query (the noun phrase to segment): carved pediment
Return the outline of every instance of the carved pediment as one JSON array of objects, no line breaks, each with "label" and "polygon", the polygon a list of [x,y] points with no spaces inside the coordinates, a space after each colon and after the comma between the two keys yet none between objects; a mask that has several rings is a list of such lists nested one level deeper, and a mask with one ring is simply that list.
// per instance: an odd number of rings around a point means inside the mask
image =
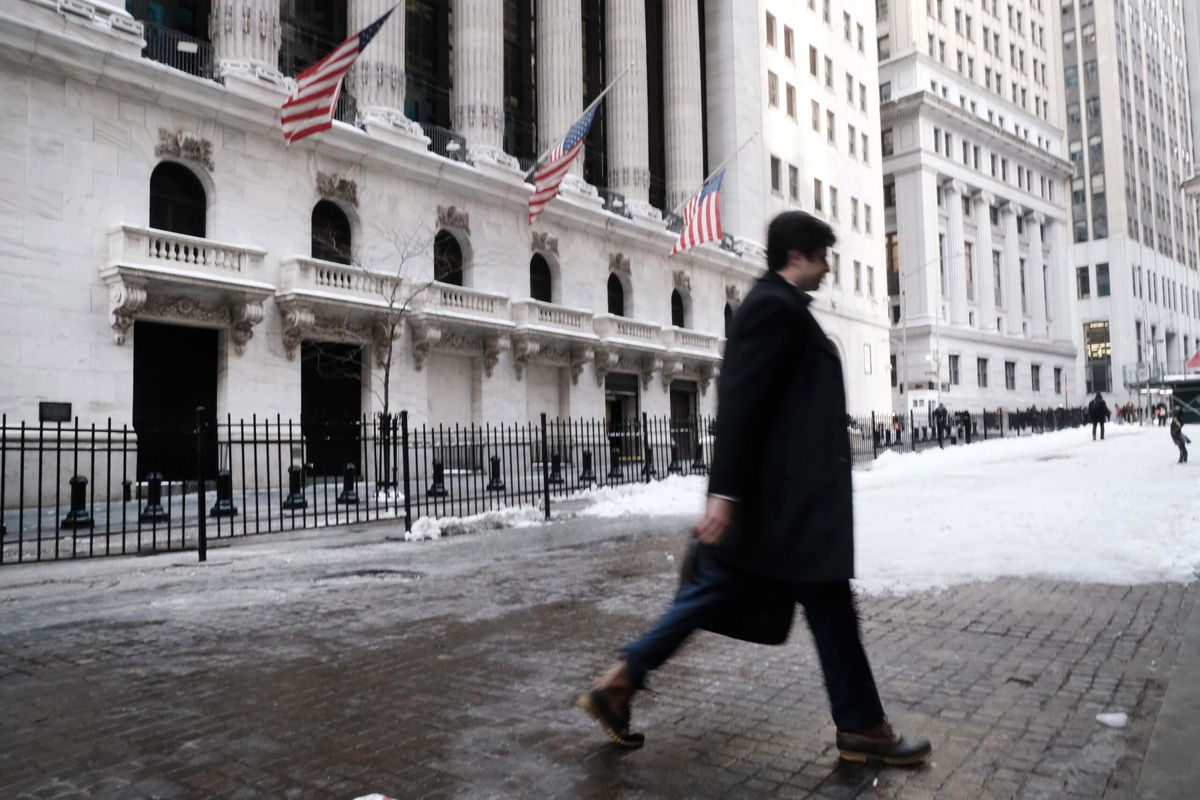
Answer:
[{"label": "carved pediment", "polygon": [[358,209],[358,189],[355,181],[339,175],[326,173],[318,171],[316,183],[318,192],[322,197],[341,200],[353,208]]},{"label": "carved pediment", "polygon": [[623,274],[627,276],[631,276],[631,263],[629,257],[621,253],[610,254],[609,267],[610,271]]},{"label": "carved pediment", "polygon": [[448,228],[458,230],[469,235],[470,233],[470,225],[468,212],[459,210],[453,206],[446,207],[442,206],[438,206],[437,211],[437,224],[439,228]]},{"label": "carved pediment", "polygon": [[737,286],[731,285],[726,285],[725,290],[725,294],[727,301],[735,303],[740,302],[740,292]]},{"label": "carved pediment", "polygon": [[690,277],[682,270],[673,271],[673,276],[674,288],[678,289],[682,289],[690,292]]},{"label": "carved pediment", "polygon": [[532,250],[551,253],[556,256],[559,254],[557,237],[551,235],[547,233],[539,232],[534,231],[531,236],[531,244]]},{"label": "carved pediment", "polygon": [[186,159],[198,163],[211,173],[214,169],[211,142],[198,136],[193,132],[181,129],[174,131],[158,128],[159,141],[155,149],[155,155],[159,157],[165,156]]}]

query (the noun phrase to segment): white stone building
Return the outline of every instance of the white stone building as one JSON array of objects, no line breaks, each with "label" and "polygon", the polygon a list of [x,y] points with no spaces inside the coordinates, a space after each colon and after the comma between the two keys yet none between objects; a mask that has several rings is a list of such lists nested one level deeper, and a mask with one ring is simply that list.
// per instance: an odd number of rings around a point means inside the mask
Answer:
[{"label": "white stone building", "polygon": [[1183,364],[1200,345],[1200,276],[1197,272],[1197,202],[1185,194],[1181,184],[1194,173],[1193,125],[1184,11],[1194,4],[1177,0],[1099,0],[1093,3],[1063,3],[1061,47],[1064,74],[1067,145],[1074,169],[1069,191],[1077,277],[1073,282],[1079,309],[1087,390],[1104,392],[1118,403],[1144,404],[1158,399],[1152,384],[1183,372]]},{"label": "white stone building", "polygon": [[877,0],[877,15],[886,213],[888,289],[891,300],[894,408],[922,415],[941,401],[951,410],[1010,409],[1078,404],[1082,398],[1065,193],[1071,165],[1063,157],[1061,78],[1057,54],[1059,3],[1046,0]]},{"label": "white stone building", "polygon": [[[539,416],[632,419],[641,414],[684,416],[712,413],[725,320],[764,267],[761,243],[768,215],[789,205],[812,209],[810,193],[816,180],[831,194],[819,207],[841,234],[839,282],[822,293],[819,311],[843,353],[851,408],[867,410],[887,403],[882,292],[882,204],[871,10],[867,0],[804,8],[723,0],[412,0],[382,28],[348,77],[334,127],[287,147],[278,114],[293,75],[391,7],[387,0],[336,0],[305,16],[293,0],[249,0],[216,4],[130,2],[131,13],[94,1],[9,0],[0,7],[0,189],[1,410],[13,419],[37,420],[41,401],[67,402],[83,423],[185,426],[199,404],[219,417],[356,418],[383,409],[384,361],[391,352],[389,409],[408,409],[414,423],[510,422]],[[524,170],[628,63],[633,71],[612,90],[560,197],[529,227]],[[729,170],[722,197],[726,239],[667,259],[675,238],[662,217],[700,188],[704,175],[759,132]],[[379,325],[393,289],[417,294],[394,342]],[[833,144],[809,125],[809,102],[837,116]],[[813,45],[835,65],[831,90],[828,61],[819,85],[808,70]],[[796,87],[790,114],[771,87]]]}]

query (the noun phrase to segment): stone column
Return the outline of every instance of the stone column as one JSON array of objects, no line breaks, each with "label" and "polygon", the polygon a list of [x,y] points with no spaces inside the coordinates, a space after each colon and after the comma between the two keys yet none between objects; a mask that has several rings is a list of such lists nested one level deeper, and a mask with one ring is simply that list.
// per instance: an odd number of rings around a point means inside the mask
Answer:
[{"label": "stone column", "polygon": [[[537,0],[537,59],[538,151],[539,155],[565,135],[572,124],[581,116],[583,109],[582,29],[580,0]],[[581,154],[570,166],[567,180],[575,184],[581,184],[584,159]]]},{"label": "stone column", "polygon": [[453,115],[454,131],[466,138],[468,158],[476,164],[498,164],[519,170],[518,161],[503,152],[504,114],[503,80],[504,76],[504,29],[503,4],[497,0],[454,0]]},{"label": "stone column", "polygon": [[1046,308],[1050,338],[1055,341],[1072,341],[1075,329],[1076,315],[1078,308],[1072,289],[1074,277],[1071,256],[1072,246],[1068,240],[1068,225],[1062,219],[1050,219],[1047,224],[1047,237],[1050,244],[1050,258],[1048,263]]},{"label": "stone column", "polygon": [[976,287],[979,311],[979,330],[992,332],[996,330],[995,281],[993,269],[993,251],[994,247],[992,234],[991,209],[995,199],[991,193],[980,191],[974,197],[977,230],[975,247],[977,255]]},{"label": "stone column", "polygon": [[647,128],[648,122],[645,7],[643,0],[606,0],[606,78],[610,83],[628,67],[633,67],[612,89],[606,97],[606,107],[608,150],[608,188],[624,195],[628,209],[633,213],[649,217],[659,216],[659,211],[648,204],[648,193],[650,178]]},{"label": "stone column", "polygon": [[966,263],[963,224],[962,199],[967,187],[961,181],[951,180],[943,184],[943,200],[948,210],[948,225],[946,239],[947,274],[949,282],[948,293],[949,305],[948,322],[955,326],[967,326]]},{"label": "stone column", "polygon": [[1026,280],[1030,298],[1030,308],[1032,319],[1031,339],[1048,339],[1045,287],[1043,276],[1044,261],[1042,227],[1046,218],[1041,213],[1032,213],[1026,220],[1026,225],[1029,232],[1029,256],[1026,263]]},{"label": "stone column", "polygon": [[272,95],[286,88],[283,75],[278,69],[281,28],[279,14],[280,0],[240,0],[236,2],[217,2],[213,4],[209,19],[209,33],[219,74],[231,90],[241,93],[259,94],[253,87],[268,88]]},{"label": "stone column", "polygon": [[1013,201],[1007,201],[1001,208],[1001,219],[1005,240],[1002,258],[1002,271],[1003,287],[1002,306],[1005,311],[1005,333],[1012,335],[1020,335],[1023,315],[1021,305],[1020,284],[1019,243],[1017,228],[1017,209]]},{"label": "stone column", "polygon": [[[346,76],[344,87],[357,100],[358,120],[370,134],[383,138],[404,139],[415,148],[424,149],[428,143],[418,123],[407,118],[404,111],[406,77],[405,70],[405,10],[402,4],[388,18]],[[348,29],[351,35],[369,26],[395,5],[394,0],[350,0],[348,15]]]},{"label": "stone column", "polygon": [[[898,359],[898,373],[908,392],[914,379],[920,379],[924,368],[923,354],[930,351],[929,333],[933,328],[935,315],[940,306],[938,243],[938,216],[924,210],[937,208],[938,182],[936,172],[919,168],[895,176],[898,241],[898,247],[901,314]],[[924,326],[927,330],[919,335],[913,331]]]},{"label": "stone column", "polygon": [[697,191],[705,177],[703,173],[700,55],[698,15],[698,4],[690,0],[667,0],[664,5],[664,57],[666,168],[666,197],[668,210],[675,209]]}]

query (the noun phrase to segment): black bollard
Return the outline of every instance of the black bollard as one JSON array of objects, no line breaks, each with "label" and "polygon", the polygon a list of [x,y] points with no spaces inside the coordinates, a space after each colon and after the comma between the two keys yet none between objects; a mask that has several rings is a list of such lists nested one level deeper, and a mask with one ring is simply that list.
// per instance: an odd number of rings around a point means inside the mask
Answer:
[{"label": "black bollard", "polygon": [[595,475],[593,465],[592,453],[589,449],[582,452],[582,468],[577,479],[579,484],[591,484],[595,482]]},{"label": "black bollard", "polygon": [[71,506],[69,511],[62,520],[61,527],[69,529],[88,528],[93,527],[93,519],[89,511],[86,507],[86,490],[88,483],[87,477],[76,475],[69,480],[71,492]]},{"label": "black bollard", "polygon": [[679,461],[679,452],[677,444],[671,444],[671,460],[668,466],[668,474],[682,474],[683,471]]},{"label": "black bollard", "polygon": [[232,475],[230,469],[220,469],[217,473],[217,500],[209,512],[209,517],[232,517],[238,515],[238,509],[233,505],[232,492]]},{"label": "black bollard", "polygon": [[359,502],[359,496],[356,489],[357,466],[353,463],[347,463],[345,467],[343,482],[343,489],[336,499],[336,504],[357,505]]},{"label": "black bollard", "polygon": [[556,452],[551,455],[551,469],[550,474],[546,481],[550,484],[563,484],[564,482],[561,473],[561,457],[560,453]]},{"label": "black bollard", "polygon": [[436,459],[433,463],[433,482],[427,492],[427,496],[432,497],[445,497],[448,493],[445,487],[443,462]]},{"label": "black bollard", "polygon": [[503,491],[507,488],[505,482],[501,476],[501,459],[497,456],[492,456],[489,460],[489,469],[490,477],[489,482],[486,487],[488,491]]},{"label": "black bollard", "polygon": [[152,472],[147,475],[147,502],[139,515],[139,522],[146,523],[154,523],[169,520],[170,513],[162,506],[162,484],[164,477],[160,472]]},{"label": "black bollard", "polygon": [[620,461],[620,448],[616,445],[611,446],[610,468],[606,477],[610,479],[623,479],[623,474]]},{"label": "black bollard", "polygon": [[289,485],[289,493],[282,503],[282,509],[289,510],[305,509],[307,505],[303,487],[303,469],[295,464],[288,467]]}]

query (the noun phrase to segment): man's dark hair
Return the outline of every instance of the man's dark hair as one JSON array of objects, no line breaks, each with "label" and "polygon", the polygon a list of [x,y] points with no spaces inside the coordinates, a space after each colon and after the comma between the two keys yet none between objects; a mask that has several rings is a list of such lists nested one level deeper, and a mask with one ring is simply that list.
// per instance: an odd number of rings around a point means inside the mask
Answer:
[{"label": "man's dark hair", "polygon": [[786,266],[790,251],[794,250],[798,251],[807,258],[812,258],[816,252],[823,248],[831,247],[837,240],[833,231],[829,225],[807,213],[800,211],[787,211],[778,215],[770,222],[767,233],[767,261],[770,270],[777,271]]}]

